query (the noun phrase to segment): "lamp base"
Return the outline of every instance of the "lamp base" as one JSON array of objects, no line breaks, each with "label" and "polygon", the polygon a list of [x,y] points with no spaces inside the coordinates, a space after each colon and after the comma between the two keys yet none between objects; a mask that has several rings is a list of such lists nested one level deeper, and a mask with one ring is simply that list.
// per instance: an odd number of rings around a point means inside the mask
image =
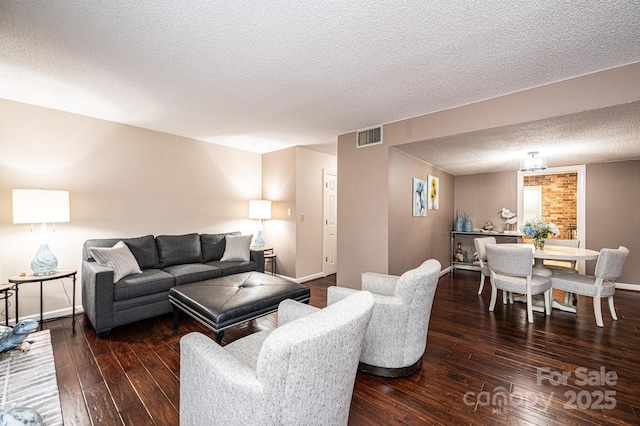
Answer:
[{"label": "lamp base", "polygon": [[261,248],[265,246],[265,240],[262,234],[261,230],[258,230],[256,235],[254,243],[257,248]]},{"label": "lamp base", "polygon": [[54,274],[58,265],[58,260],[48,246],[48,243],[42,243],[39,249],[31,263],[31,268],[35,276],[49,275]]}]

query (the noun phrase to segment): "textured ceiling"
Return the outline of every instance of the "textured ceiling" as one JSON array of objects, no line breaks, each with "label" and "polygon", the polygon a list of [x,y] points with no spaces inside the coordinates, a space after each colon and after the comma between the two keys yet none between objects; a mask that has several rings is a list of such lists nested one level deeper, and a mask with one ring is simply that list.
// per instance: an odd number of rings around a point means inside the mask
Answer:
[{"label": "textured ceiling", "polygon": [[375,1],[366,0],[336,1],[298,0],[262,1],[141,1],[119,0],[86,1],[0,0],[0,97],[264,153],[298,144],[334,153],[337,135],[370,126],[433,112],[609,68],[640,61],[640,10],[637,0],[600,2],[547,0],[529,1],[497,0],[488,2],[463,0]]},{"label": "textured ceiling", "polygon": [[554,167],[626,160],[631,159],[640,159],[640,101],[637,102],[507,126],[421,141],[397,146],[395,148],[439,167],[453,175],[463,175],[517,170],[524,155],[531,146],[535,146],[541,157],[547,158],[548,167]]}]

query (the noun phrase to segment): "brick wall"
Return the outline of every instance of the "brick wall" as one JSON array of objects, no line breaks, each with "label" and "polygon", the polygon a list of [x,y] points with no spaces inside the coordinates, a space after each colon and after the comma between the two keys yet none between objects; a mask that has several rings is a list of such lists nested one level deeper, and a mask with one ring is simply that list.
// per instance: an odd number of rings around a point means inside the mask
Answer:
[{"label": "brick wall", "polygon": [[554,174],[530,176],[524,176],[524,186],[542,186],[542,219],[547,222],[551,222],[557,225],[560,232],[558,238],[564,239],[569,238],[568,230],[570,226],[577,227],[577,173],[563,173],[561,174]]}]

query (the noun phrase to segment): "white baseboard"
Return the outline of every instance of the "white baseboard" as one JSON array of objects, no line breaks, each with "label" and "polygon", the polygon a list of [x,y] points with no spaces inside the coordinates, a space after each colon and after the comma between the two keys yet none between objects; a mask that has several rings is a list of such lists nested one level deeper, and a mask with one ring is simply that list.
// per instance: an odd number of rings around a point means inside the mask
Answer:
[{"label": "white baseboard", "polygon": [[616,283],[615,286],[616,289],[621,289],[635,291],[640,291],[640,284],[634,284],[620,283]]},{"label": "white baseboard", "polygon": [[313,280],[323,278],[325,277],[323,273],[321,272],[319,273],[318,273],[299,278],[294,278],[283,276],[282,277],[289,280],[293,281],[297,283],[302,283]]},{"label": "white baseboard", "polygon": [[440,272],[439,277],[441,277],[451,272],[451,266],[448,266]]},{"label": "white baseboard", "polygon": [[[71,307],[67,308],[53,311],[43,312],[43,319],[44,321],[61,317],[68,316],[72,315],[72,308]],[[40,321],[40,316],[39,312],[34,314],[20,317],[22,319],[31,319],[36,321]],[[78,305],[80,306],[76,306],[75,314],[77,315],[84,312],[82,305]],[[13,327],[16,323],[15,318],[9,320],[9,324]],[[4,324],[3,318],[0,318],[0,322]]]}]

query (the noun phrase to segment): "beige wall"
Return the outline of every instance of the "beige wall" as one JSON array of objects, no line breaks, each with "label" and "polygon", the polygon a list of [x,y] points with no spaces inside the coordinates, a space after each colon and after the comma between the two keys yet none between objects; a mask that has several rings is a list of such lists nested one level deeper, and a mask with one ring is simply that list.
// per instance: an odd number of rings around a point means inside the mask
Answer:
[{"label": "beige wall", "polygon": [[[254,224],[248,220],[248,200],[260,197],[261,173],[261,155],[152,131],[0,99],[0,242],[0,279],[4,280],[23,271],[28,271],[30,262],[37,250],[37,244],[28,225],[12,225],[11,189],[20,188],[62,189],[70,192],[71,223],[58,224],[50,246],[58,258],[60,267],[81,268],[81,247],[85,239],[107,237],[129,237],[150,234],[175,234],[193,232],[217,232],[237,230],[247,233],[253,232]],[[71,283],[52,281],[45,284],[45,312],[63,311],[71,307],[64,289],[71,298]],[[31,315],[39,312],[39,286],[35,284],[22,286],[20,292],[20,315]],[[81,297],[79,293],[75,301],[80,305]]]},{"label": "beige wall", "polygon": [[[340,225],[338,236],[338,285],[359,288],[360,273],[367,271],[389,272],[389,250],[402,251],[403,247],[389,247],[389,230],[404,224],[389,221],[389,193],[402,189],[388,187],[389,165],[389,148],[396,145],[535,120],[640,100],[640,85],[627,83],[636,81],[640,71],[640,63],[626,66],[547,85],[448,110],[425,115],[384,125],[384,144],[358,149],[355,143],[355,132],[338,136],[338,173],[340,177],[339,208],[338,218]],[[484,214],[478,209],[476,225],[491,213],[489,208]],[[449,250],[448,246],[436,248],[439,257]],[[459,206],[455,205],[449,214],[453,217],[453,210]],[[512,200],[514,211],[516,194]],[[456,183],[456,190],[462,187]]]},{"label": "beige wall", "polygon": [[[389,220],[394,226],[389,228],[389,274],[399,275],[408,270],[416,267],[426,260],[432,258],[438,259],[445,268],[449,265],[449,254],[438,247],[449,247],[450,236],[449,232],[452,226],[452,217],[450,213],[453,209],[454,191],[454,181],[452,176],[430,165],[425,163],[395,149],[390,149],[389,156],[389,188],[394,188],[389,193]],[[427,217],[412,217],[413,188],[412,183],[413,178],[419,178],[427,181],[429,174],[439,178],[439,210],[427,210]]]},{"label": "beige wall", "polygon": [[[586,169],[586,231],[587,239],[586,248],[598,250],[605,248],[616,248],[621,245],[626,247],[631,251],[624,266],[623,273],[618,282],[630,284],[640,284],[640,160],[595,164],[588,165]],[[587,273],[594,274],[595,262],[587,262]]]},{"label": "beige wall", "polygon": [[337,285],[360,289],[360,277],[362,271],[387,273],[389,260],[388,233],[388,145],[374,145],[357,149],[355,132],[338,137],[338,177],[339,181],[338,202],[338,210]]},{"label": "beige wall", "polygon": [[474,230],[479,231],[487,221],[491,221],[496,231],[503,231],[505,226],[504,221],[499,213],[503,207],[513,211],[517,211],[517,171],[509,172],[494,173],[460,176],[455,177],[455,196],[454,203],[455,209],[470,213]]},{"label": "beige wall", "polygon": [[292,147],[262,155],[262,194],[264,199],[272,201],[272,219],[264,222],[264,235],[267,246],[272,246],[277,256],[277,273],[290,277],[295,277],[296,263],[296,157],[296,148]]},{"label": "beige wall", "polygon": [[334,172],[337,170],[337,157],[302,147],[292,147],[263,155],[262,165],[263,171],[263,198],[272,200],[273,219],[265,222],[264,232],[267,245],[272,245],[277,256],[278,274],[292,278],[298,281],[304,281],[322,276],[323,268],[323,170]]}]

